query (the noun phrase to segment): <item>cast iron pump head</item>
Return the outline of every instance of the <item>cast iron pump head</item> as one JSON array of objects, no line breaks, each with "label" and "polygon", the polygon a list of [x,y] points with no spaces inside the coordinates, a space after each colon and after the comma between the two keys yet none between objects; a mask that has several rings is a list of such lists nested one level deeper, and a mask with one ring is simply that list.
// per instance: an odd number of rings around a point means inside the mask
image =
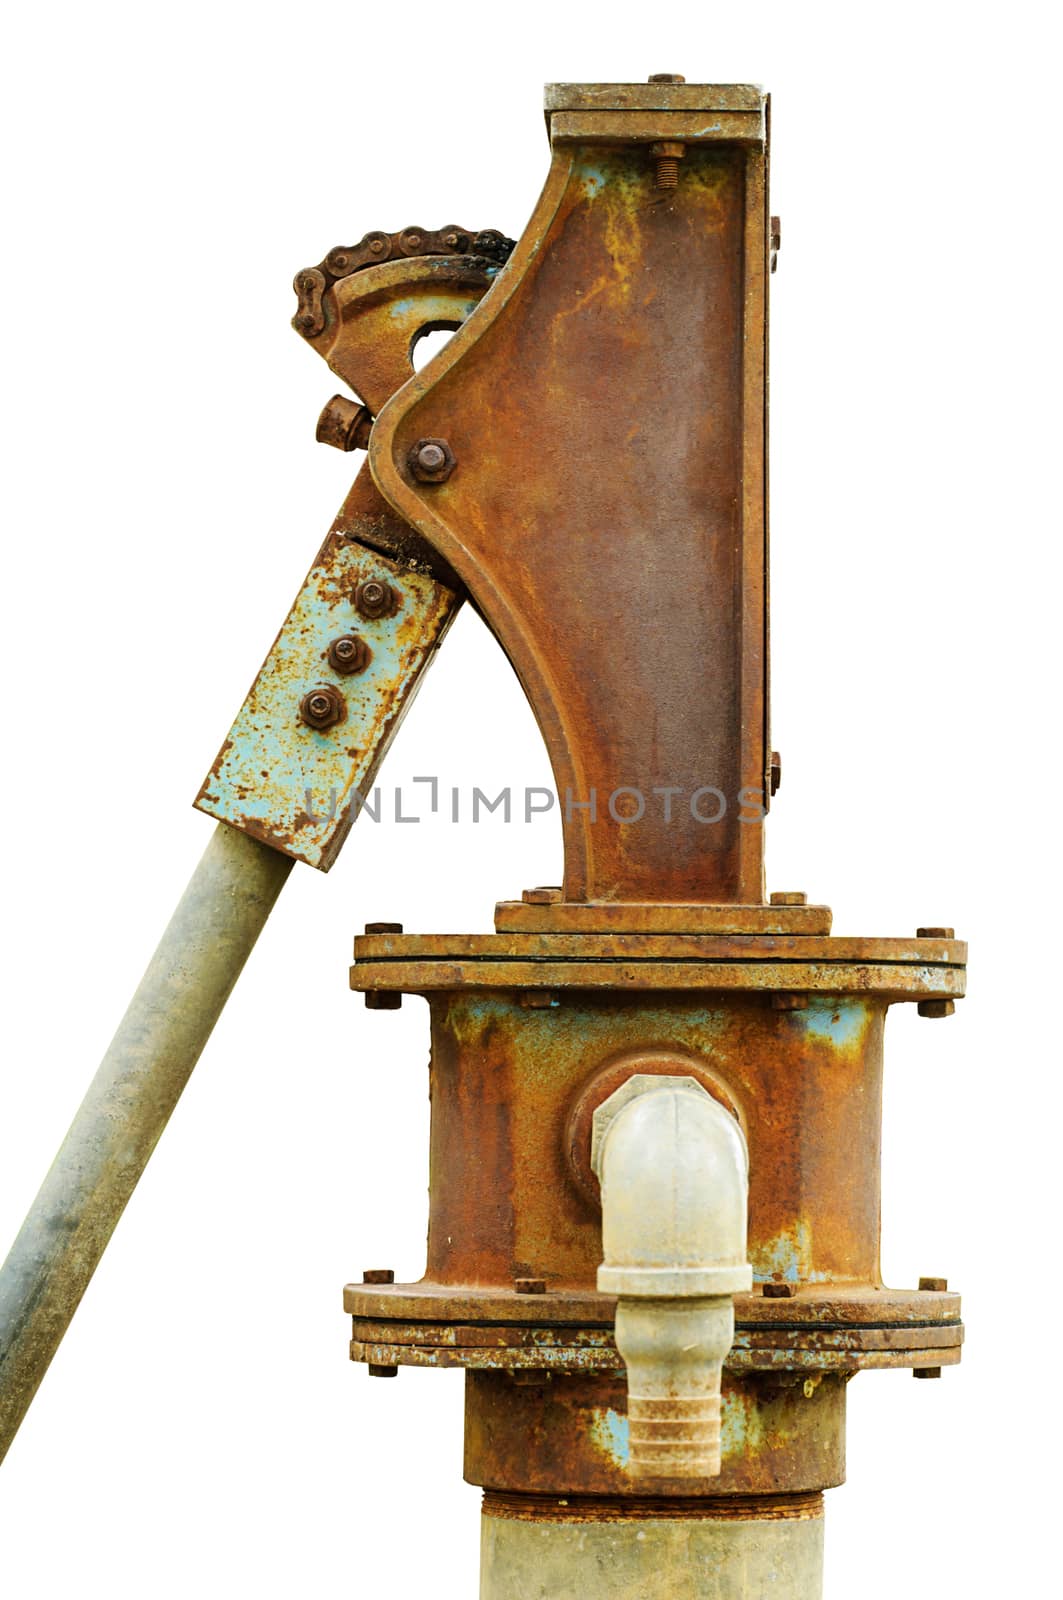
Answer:
[{"label": "cast iron pump head", "polygon": [[[762,834],[780,767],[769,740],[766,487],[767,287],[780,237],[767,200],[767,98],[754,87],[696,85],[662,74],[641,85],[551,85],[545,98],[552,164],[522,239],[453,227],[370,234],[298,274],[295,327],[357,396],[332,398],[317,424],[324,442],[369,454],[196,801],[221,824],[0,1279],[6,1346],[0,1393],[10,1438],[292,862],[331,866],[418,681],[466,596],[482,612],[525,687],[551,758],[564,824],[563,883],[498,904],[493,935],[410,935],[383,923],[356,940],[352,986],[378,1007],[425,995],[431,1012],[431,1208],[425,1277],[403,1285],[381,1270],[346,1288],[354,1359],[381,1376],[407,1364],[467,1369],[465,1477],[484,1488],[482,1598],[819,1595],[823,1490],[843,1480],[846,1383],[862,1368],[907,1366],[925,1378],[960,1360],[959,1299],[937,1278],[900,1292],[882,1285],[879,1263],[879,1158],[883,1028],[891,1003],[944,1017],[963,992],[965,949],[947,928],[920,928],[914,938],[831,938],[831,912],[796,893],[765,893]],[[415,375],[411,349],[427,328],[456,329],[443,351]]]}]

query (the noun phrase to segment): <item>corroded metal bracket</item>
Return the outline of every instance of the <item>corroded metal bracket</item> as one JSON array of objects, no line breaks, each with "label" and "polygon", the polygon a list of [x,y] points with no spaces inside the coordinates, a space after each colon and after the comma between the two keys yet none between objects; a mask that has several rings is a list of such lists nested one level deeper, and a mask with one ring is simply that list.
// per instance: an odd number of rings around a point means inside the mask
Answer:
[{"label": "corroded metal bracket", "polygon": [[[197,808],[308,864],[327,871],[338,854],[417,686],[462,601],[463,589],[444,559],[384,502],[363,467],[196,799]],[[347,450],[365,446],[374,413],[413,376],[412,354],[418,339],[428,330],[460,327],[490,287],[513,245],[502,234],[448,228],[434,232],[412,227],[394,235],[370,233],[357,246],[339,247],[294,279],[299,302],[293,325],[364,402],[361,407],[337,395],[319,419],[318,438]]]}]

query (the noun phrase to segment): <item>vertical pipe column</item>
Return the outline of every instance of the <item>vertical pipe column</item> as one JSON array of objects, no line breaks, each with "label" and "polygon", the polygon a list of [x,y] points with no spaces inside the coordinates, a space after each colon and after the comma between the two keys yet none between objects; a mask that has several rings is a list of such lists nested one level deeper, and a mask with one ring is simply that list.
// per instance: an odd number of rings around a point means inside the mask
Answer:
[{"label": "vertical pipe column", "polygon": [[485,1492],[482,1519],[480,1600],[711,1600],[821,1600],[823,1575],[823,1511],[821,1494],[725,1499],[707,1501],[555,1498]]}]

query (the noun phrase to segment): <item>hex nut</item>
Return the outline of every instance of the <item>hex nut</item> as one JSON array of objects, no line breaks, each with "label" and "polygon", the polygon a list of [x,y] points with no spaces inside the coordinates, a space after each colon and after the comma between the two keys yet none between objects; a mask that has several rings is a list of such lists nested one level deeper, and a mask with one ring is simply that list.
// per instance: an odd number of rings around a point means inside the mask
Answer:
[{"label": "hex nut", "polygon": [[366,1269],[362,1275],[362,1283],[368,1285],[393,1284],[395,1280],[395,1274],[393,1269]]},{"label": "hex nut", "polygon": [[415,480],[427,484],[436,484],[444,482],[449,478],[456,465],[456,459],[447,441],[440,438],[423,438],[415,442],[410,448],[407,458],[409,468]]},{"label": "hex nut", "polygon": [[369,620],[375,620],[391,614],[397,607],[399,598],[395,589],[384,580],[375,578],[366,580],[359,584],[355,593],[355,606],[360,615]]},{"label": "hex nut", "polygon": [[563,889],[558,886],[540,886],[533,888],[525,889],[522,893],[523,903],[535,905],[551,905],[561,903],[563,899]]},{"label": "hex nut", "polygon": [[545,1294],[545,1282],[542,1278],[519,1277],[514,1280],[514,1291],[519,1294]]},{"label": "hex nut", "polygon": [[955,1005],[954,1000],[935,998],[919,1000],[917,1007],[918,1015],[922,1017],[935,1018],[941,1018],[953,1015],[955,1011]]},{"label": "hex nut", "polygon": [[377,990],[370,990],[365,992],[365,1005],[367,1009],[382,1010],[396,1010],[401,1008],[402,1002],[402,993],[397,991]]},{"label": "hex nut", "polygon": [[327,659],[333,670],[342,675],[352,675],[364,671],[372,658],[372,652],[364,639],[357,635],[343,635],[332,641],[327,649]]},{"label": "hex nut", "polygon": [[806,892],[788,891],[770,893],[770,905],[775,906],[802,906],[807,904],[808,898]]},{"label": "hex nut", "polygon": [[322,685],[311,690],[303,696],[299,708],[300,718],[307,726],[318,731],[323,731],[344,720],[346,715],[346,703],[343,696],[337,688],[331,685]]}]

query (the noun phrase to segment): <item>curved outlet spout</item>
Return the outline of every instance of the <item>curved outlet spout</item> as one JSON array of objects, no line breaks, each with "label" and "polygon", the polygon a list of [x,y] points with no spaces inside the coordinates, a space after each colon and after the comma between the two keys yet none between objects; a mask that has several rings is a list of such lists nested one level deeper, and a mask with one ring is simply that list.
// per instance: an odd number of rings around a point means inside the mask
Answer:
[{"label": "curved outlet spout", "polygon": [[595,1112],[592,1160],[601,1185],[604,1261],[598,1272],[598,1290],[617,1294],[616,1343],[627,1369],[631,1473],[642,1476],[675,1478],[715,1476],[720,1472],[720,1392],[722,1367],[734,1337],[733,1294],[752,1287],[752,1270],[746,1259],[748,1156],[744,1136],[735,1118],[693,1078],[635,1074]]}]

